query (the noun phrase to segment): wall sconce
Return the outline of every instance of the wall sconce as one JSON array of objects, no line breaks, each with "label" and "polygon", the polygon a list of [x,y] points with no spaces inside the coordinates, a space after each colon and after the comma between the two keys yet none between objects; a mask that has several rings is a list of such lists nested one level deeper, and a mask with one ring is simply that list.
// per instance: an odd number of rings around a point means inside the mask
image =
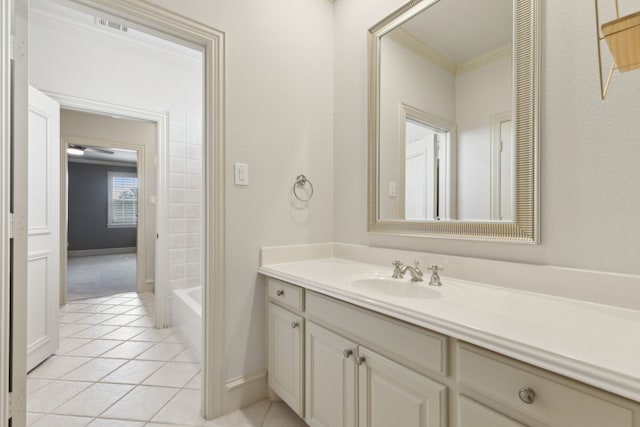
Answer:
[{"label": "wall sconce", "polygon": [[[625,72],[640,68],[640,12],[620,17],[619,10],[618,0],[615,0],[616,18],[615,20],[600,25],[598,6],[598,0],[595,0],[596,27],[597,35],[598,54],[601,96],[604,101],[608,90],[614,69],[618,69],[621,72]],[[614,61],[611,66],[605,83],[603,79],[601,45],[602,40],[606,41]]]}]

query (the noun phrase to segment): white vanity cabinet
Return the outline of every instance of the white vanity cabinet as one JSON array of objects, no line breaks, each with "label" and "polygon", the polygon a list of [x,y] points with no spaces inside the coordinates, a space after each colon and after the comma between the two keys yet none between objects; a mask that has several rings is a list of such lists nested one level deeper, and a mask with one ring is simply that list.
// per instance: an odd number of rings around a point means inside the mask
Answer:
[{"label": "white vanity cabinet", "polygon": [[306,334],[306,421],[312,427],[386,427],[396,425],[406,427],[444,427],[446,418],[446,387],[395,362],[375,352],[357,344],[309,321]]},{"label": "white vanity cabinet", "polygon": [[313,427],[524,427],[640,427],[640,403],[610,393],[520,361],[340,300],[273,279],[268,279],[268,347],[269,387]]},{"label": "white vanity cabinet", "polygon": [[[496,407],[505,407],[507,411],[525,419],[532,419],[531,424],[558,427],[637,427],[640,423],[640,404],[619,397],[535,367],[462,342],[458,342],[458,382],[463,393],[471,395],[480,400],[485,400]],[[460,408],[462,413],[460,427],[476,427],[480,424],[469,413],[481,413],[478,403],[474,409],[466,400],[461,400]],[[501,424],[486,424],[493,425],[519,426],[516,422],[509,423],[505,417]]]},{"label": "white vanity cabinet", "polygon": [[[304,319],[300,314],[284,308],[274,302],[268,302],[268,386],[300,416],[304,416],[304,401],[303,396],[304,374]],[[289,307],[295,310],[302,309],[302,298],[299,294],[303,290],[275,281],[269,281],[269,294],[285,307]]]}]

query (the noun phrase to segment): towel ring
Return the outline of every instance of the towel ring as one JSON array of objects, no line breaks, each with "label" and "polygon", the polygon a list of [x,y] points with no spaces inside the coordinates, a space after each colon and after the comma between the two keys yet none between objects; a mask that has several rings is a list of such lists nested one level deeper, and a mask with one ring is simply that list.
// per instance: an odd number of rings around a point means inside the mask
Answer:
[{"label": "towel ring", "polygon": [[[306,176],[301,174],[297,176],[295,182],[293,186],[293,192],[295,197],[299,200],[303,202],[307,202],[312,198],[314,191],[313,185],[310,180],[306,178]],[[309,186],[309,194],[307,198],[300,197],[300,196],[297,192],[297,187],[306,187],[307,183]]]}]

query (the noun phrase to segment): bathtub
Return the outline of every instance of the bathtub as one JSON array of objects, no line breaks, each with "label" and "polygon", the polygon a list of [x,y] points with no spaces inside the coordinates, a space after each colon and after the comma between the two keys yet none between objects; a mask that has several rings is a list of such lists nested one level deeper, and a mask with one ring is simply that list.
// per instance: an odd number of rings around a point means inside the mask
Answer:
[{"label": "bathtub", "polygon": [[193,287],[193,288],[174,290],[171,300],[171,306],[172,310],[171,315],[173,326],[178,332],[193,351],[199,362],[201,362],[202,340],[202,287]]}]

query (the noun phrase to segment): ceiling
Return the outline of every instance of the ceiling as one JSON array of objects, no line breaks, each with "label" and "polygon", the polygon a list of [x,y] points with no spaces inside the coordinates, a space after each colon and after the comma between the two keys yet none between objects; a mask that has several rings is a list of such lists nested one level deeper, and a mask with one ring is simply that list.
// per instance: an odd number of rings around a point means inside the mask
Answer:
[{"label": "ceiling", "polygon": [[513,0],[440,0],[399,27],[403,29],[456,64],[461,64],[478,57],[488,52],[512,44],[513,22]]},{"label": "ceiling", "polygon": [[88,160],[92,162],[107,162],[128,163],[135,167],[137,160],[137,152],[133,150],[128,150],[103,147],[97,147],[100,148],[110,150],[114,152],[114,154],[109,154],[88,150],[85,151],[83,155],[68,155],[68,160],[71,162],[84,162]]}]

